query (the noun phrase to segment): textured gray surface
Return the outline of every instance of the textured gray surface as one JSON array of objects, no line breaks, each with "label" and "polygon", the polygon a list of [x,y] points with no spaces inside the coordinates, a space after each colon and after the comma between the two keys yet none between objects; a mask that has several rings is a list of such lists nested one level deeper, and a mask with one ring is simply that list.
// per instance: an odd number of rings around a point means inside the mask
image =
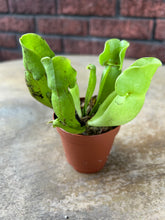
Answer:
[{"label": "textured gray surface", "polygon": [[[146,99],[144,107],[136,119],[126,125],[122,126],[120,131],[115,140],[112,151],[105,167],[100,173],[90,175],[78,173],[71,168],[66,161],[58,134],[51,126],[46,124],[52,117],[52,110],[35,101],[29,94],[24,82],[24,68],[21,61],[13,61],[0,64],[0,219],[7,220],[17,220],[26,219],[30,220],[41,219],[46,220],[53,219],[62,220],[67,216],[73,220],[81,219],[88,220],[114,220],[119,219],[124,220],[141,219],[148,220],[165,219],[165,126],[165,78],[164,67],[160,68],[154,77]],[[81,56],[70,56],[73,65],[78,71],[78,78],[81,89],[81,94],[84,95],[87,84],[87,80],[89,73],[84,67],[91,62],[97,64],[97,57]],[[127,60],[124,65],[127,66],[133,61]],[[97,72],[102,73],[99,67]]]}]

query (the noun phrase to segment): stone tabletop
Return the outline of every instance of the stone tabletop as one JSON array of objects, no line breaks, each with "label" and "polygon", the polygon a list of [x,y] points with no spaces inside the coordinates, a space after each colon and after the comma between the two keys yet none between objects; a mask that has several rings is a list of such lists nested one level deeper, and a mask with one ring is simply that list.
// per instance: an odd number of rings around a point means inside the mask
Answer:
[{"label": "stone tabletop", "polygon": [[[105,167],[102,171],[96,174],[81,174],[75,171],[66,161],[59,136],[55,130],[46,122],[52,119],[52,110],[35,101],[30,95],[24,81],[24,68],[21,60],[6,62],[0,64],[0,219],[7,220],[34,220],[38,219],[49,220],[62,220],[67,218],[71,220],[117,220],[165,220],[165,85],[165,74],[164,67],[159,68],[152,81],[151,86],[147,94],[145,103],[143,108],[137,117],[131,122],[121,127],[120,131],[116,137],[113,148]],[[94,56],[66,56],[71,59],[72,65],[78,70],[78,79],[81,90],[81,96],[85,95],[89,71],[85,68],[87,64],[92,63],[98,66],[97,71],[99,80],[102,69],[98,64],[98,59]],[[124,68],[132,63],[132,60],[126,60]]]}]

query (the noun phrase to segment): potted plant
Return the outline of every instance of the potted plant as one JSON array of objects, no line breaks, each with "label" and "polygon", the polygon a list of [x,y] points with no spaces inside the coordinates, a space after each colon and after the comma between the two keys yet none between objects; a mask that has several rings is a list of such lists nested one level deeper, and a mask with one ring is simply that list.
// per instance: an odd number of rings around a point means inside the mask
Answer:
[{"label": "potted plant", "polygon": [[129,44],[126,40],[112,39],[106,41],[104,50],[99,56],[99,63],[104,67],[97,96],[93,96],[96,83],[96,67],[90,63],[87,67],[90,71],[88,84],[85,98],[79,98],[79,88],[76,79],[77,72],[72,66],[70,60],[62,56],[55,56],[54,52],[49,47],[45,40],[37,34],[29,33],[24,35],[20,38],[20,42],[22,49],[26,83],[32,96],[43,104],[53,109],[54,117],[52,121],[50,121],[60,134],[68,161],[78,172],[90,173],[99,171],[104,165],[108,156],[115,136],[119,130],[120,126],[134,119],[140,111],[144,103],[146,93],[150,85],[151,80],[158,67],[161,66],[160,60],[153,57],[147,57],[136,60],[133,64],[122,72],[123,61]]}]

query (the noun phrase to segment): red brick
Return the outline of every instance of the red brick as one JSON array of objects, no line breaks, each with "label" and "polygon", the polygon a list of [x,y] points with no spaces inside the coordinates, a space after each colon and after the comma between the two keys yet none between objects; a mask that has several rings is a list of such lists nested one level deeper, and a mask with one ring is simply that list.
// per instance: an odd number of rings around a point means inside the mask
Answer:
[{"label": "red brick", "polygon": [[160,40],[164,40],[165,38],[165,20],[159,20],[159,18],[156,22],[155,38],[156,39]]},{"label": "red brick", "polygon": [[152,17],[165,17],[165,1],[161,0],[121,0],[120,11],[121,15],[126,16],[133,16]]},{"label": "red brick", "polygon": [[19,17],[13,16],[2,16],[4,17],[0,17],[0,31],[7,31],[24,32],[34,32],[34,20],[31,18],[27,18],[20,16]]},{"label": "red brick", "polygon": [[16,40],[16,36],[12,34],[10,34],[0,33],[0,47],[13,48],[15,48],[17,45]]},{"label": "red brick", "polygon": [[5,49],[1,49],[0,52],[0,61],[12,60],[19,59],[22,57],[21,51],[9,50]]},{"label": "red brick", "polygon": [[58,13],[60,14],[79,15],[89,15],[108,16],[114,16],[116,12],[115,13],[116,5],[116,0],[101,0],[103,1],[97,0],[77,0],[79,1],[71,0],[60,0],[59,3],[59,8]]},{"label": "red brick", "polygon": [[104,47],[104,42],[96,41],[81,40],[77,39],[64,39],[64,51],[65,53],[76,54],[99,54],[103,51]]},{"label": "red brick", "polygon": [[144,43],[140,42],[130,42],[130,45],[127,51],[126,56],[129,57],[133,58],[150,57],[156,57],[160,59],[161,61],[165,63],[165,44],[159,43],[152,43],[148,42]]},{"label": "red brick", "polygon": [[8,9],[7,0],[0,0],[0,13],[4,13],[8,12]]},{"label": "red brick", "polygon": [[39,18],[37,21],[38,29],[40,33],[49,34],[60,34],[75,35],[79,35],[83,36],[87,35],[87,22],[83,20],[70,19],[60,18]]},{"label": "red brick", "polygon": [[144,19],[135,19],[127,20],[129,19],[124,20],[116,19],[99,19],[95,18],[90,20],[90,35],[94,36],[105,37],[114,37],[132,39],[150,39],[152,34],[153,25],[153,21],[152,20]]},{"label": "red brick", "polygon": [[10,12],[14,13],[31,14],[54,14],[56,10],[55,3],[55,1],[51,0],[23,0],[25,1],[19,0],[9,0],[9,8]]},{"label": "red brick", "polygon": [[61,52],[62,52],[62,40],[58,38],[48,37],[44,37],[44,38],[47,42],[51,49],[52,50],[56,53]]}]

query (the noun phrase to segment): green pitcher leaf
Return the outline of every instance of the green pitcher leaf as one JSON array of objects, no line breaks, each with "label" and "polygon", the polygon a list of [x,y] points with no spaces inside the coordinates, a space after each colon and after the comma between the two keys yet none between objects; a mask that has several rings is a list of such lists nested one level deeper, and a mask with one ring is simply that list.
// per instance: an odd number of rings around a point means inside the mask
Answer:
[{"label": "green pitcher leaf", "polygon": [[49,107],[52,108],[51,99],[51,91],[48,87],[47,84],[47,80],[46,75],[42,75],[44,76],[42,78],[38,80],[34,80],[32,74],[27,71],[25,71],[25,76],[26,84],[30,92],[30,93],[36,100]]},{"label": "green pitcher leaf", "polygon": [[53,57],[55,54],[51,50],[45,40],[40,37],[39,35],[31,33],[27,34],[24,34],[19,40],[22,47],[23,59],[24,66],[26,70],[25,75],[25,77],[26,83],[32,96],[38,101],[47,106],[52,108],[51,101],[51,91],[48,87],[47,84],[47,80],[44,68],[40,60],[43,57],[48,56]]},{"label": "green pitcher leaf", "polygon": [[124,40],[120,41],[119,39],[111,39],[107,41],[106,40],[104,51],[100,54],[99,59],[100,64],[104,66],[105,66],[105,68],[102,75],[100,83],[99,90],[96,103],[91,112],[91,115],[95,113],[100,105],[102,104],[109,94],[113,92],[115,88],[115,82],[118,76],[120,75],[123,64],[123,62],[127,48],[128,48],[129,44],[128,42]]},{"label": "green pitcher leaf", "polygon": [[78,84],[76,83],[74,87],[70,89],[70,92],[72,96],[75,106],[75,108],[79,117],[80,117],[81,119],[82,115],[80,104],[80,97]]},{"label": "green pitcher leaf", "polygon": [[85,101],[83,112],[83,115],[86,115],[87,111],[87,107],[90,101],[92,96],[95,89],[96,83],[96,69],[95,65],[89,64],[87,67],[88,70],[89,68],[90,72],[88,84],[88,87],[86,92]]},{"label": "green pitcher leaf", "polygon": [[49,89],[54,90],[57,88],[56,82],[55,75],[54,67],[52,59],[49,57],[43,57],[41,60],[42,64],[44,65],[47,77],[47,84],[49,88]]},{"label": "green pitcher leaf", "polygon": [[114,91],[115,87],[115,83],[117,78],[120,74],[121,72],[118,67],[114,66],[106,66],[102,75],[102,77],[100,85],[98,94],[96,103],[92,110],[91,115],[96,112],[99,107],[104,101],[108,96],[110,94]]},{"label": "green pitcher leaf", "polygon": [[116,82],[116,91],[119,95],[123,96],[124,95],[134,94],[145,95],[147,91],[149,88],[151,80],[156,71],[159,66],[161,66],[161,63],[159,59],[151,57],[147,57],[145,58],[141,58],[137,60],[119,76]]},{"label": "green pitcher leaf", "polygon": [[81,127],[79,122],[76,120],[75,115],[75,107],[73,99],[71,94],[68,88],[73,88],[76,84],[76,76],[77,74],[75,70],[71,65],[70,60],[64,57],[61,56],[57,56],[53,58],[46,57],[41,60],[46,72],[48,80],[48,85],[49,87],[52,91],[52,97],[51,97],[53,109],[59,120],[61,122],[66,126],[74,128]]},{"label": "green pitcher leaf", "polygon": [[55,119],[57,120],[53,120],[53,127],[57,127],[61,128],[66,131],[73,134],[80,134],[84,132],[85,131],[85,127],[79,127],[73,128],[65,125],[58,120],[60,119]]},{"label": "green pitcher leaf", "polygon": [[48,56],[49,57],[54,57],[55,55],[54,53],[49,47],[45,40],[40,36],[36,34],[32,33],[27,33],[29,34],[24,34],[19,40],[22,47],[23,58],[23,62],[26,70],[30,73],[32,74],[34,79],[37,80],[41,79],[42,77],[45,73],[45,71],[41,63],[41,58],[44,57]]},{"label": "green pitcher leaf", "polygon": [[129,43],[128,42],[124,40],[120,41],[119,39],[111,39],[105,42],[105,46],[104,51],[100,54],[99,59],[100,64],[104,66],[119,66],[120,71],[122,68],[123,62],[127,48],[129,47]]},{"label": "green pitcher leaf", "polygon": [[[135,118],[140,111],[144,103],[146,93],[150,85],[151,80],[158,67],[161,66],[161,62],[157,58],[142,58],[138,60],[134,63],[128,68],[117,78],[115,87],[115,91],[117,95],[110,99],[109,105],[104,103],[100,107],[95,115],[92,119],[88,121],[88,125],[93,126],[115,126],[124,124],[130,121]],[[107,100],[104,101],[107,102]]]}]

